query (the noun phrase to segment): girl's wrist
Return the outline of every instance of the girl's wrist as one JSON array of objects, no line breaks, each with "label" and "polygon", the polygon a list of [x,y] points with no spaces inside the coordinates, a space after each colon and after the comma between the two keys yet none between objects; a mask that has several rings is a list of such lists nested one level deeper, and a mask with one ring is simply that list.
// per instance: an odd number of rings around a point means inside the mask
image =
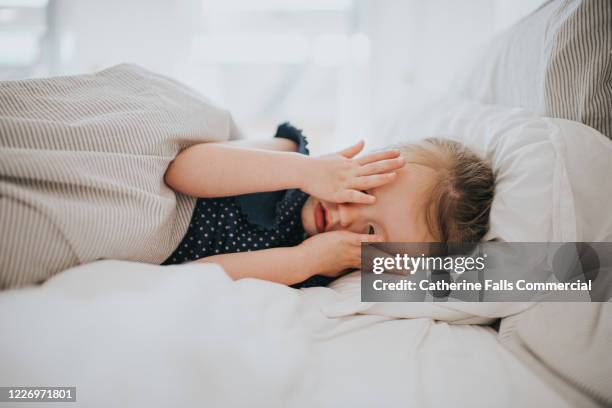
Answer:
[{"label": "girl's wrist", "polygon": [[316,266],[313,261],[313,257],[309,253],[306,247],[301,244],[296,245],[298,246],[291,247],[293,252],[291,257],[296,267],[295,270],[297,283],[301,282],[307,279],[316,274]]},{"label": "girl's wrist", "polygon": [[310,178],[310,171],[312,167],[313,158],[309,156],[303,155],[299,153],[295,153],[295,162],[293,166],[291,166],[291,170],[293,173],[292,177],[293,181],[292,184],[295,185],[291,188],[296,188],[306,192],[307,187],[307,183]]}]

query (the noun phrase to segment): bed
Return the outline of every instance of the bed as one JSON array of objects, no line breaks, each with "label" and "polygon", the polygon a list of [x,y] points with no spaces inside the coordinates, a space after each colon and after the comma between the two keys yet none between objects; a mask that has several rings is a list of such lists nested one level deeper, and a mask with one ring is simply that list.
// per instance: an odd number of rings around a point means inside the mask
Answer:
[{"label": "bed", "polygon": [[355,315],[361,304],[347,301],[348,294],[341,289],[321,288],[294,290],[281,285],[250,279],[232,282],[216,264],[165,267],[111,260],[76,267],[49,280],[42,287],[13,291],[0,295],[0,321],[4,322],[0,345],[2,360],[0,384],[76,385],[78,406],[95,407],[122,406],[248,406],[252,407],[351,406],[490,406],[493,400],[499,406],[567,406],[564,401],[497,341],[497,334],[490,326],[456,325],[425,318],[401,319],[377,315]]},{"label": "bed", "polygon": [[[229,113],[181,85],[135,66],[123,65],[90,75],[0,84],[0,239],[0,285],[6,290],[0,293],[0,386],[77,386],[77,403],[58,403],[54,406],[264,406],[268,407],[381,406],[610,406],[612,314],[609,304],[561,304],[431,302],[423,303],[361,303],[358,271],[323,287],[296,289],[253,279],[231,281],[218,265],[157,266],[177,243],[187,226],[194,199],[173,194],[160,183],[147,183],[152,174],[161,179],[165,167],[179,150],[193,143],[242,137]],[[612,241],[611,197],[612,151],[610,128],[611,79],[607,72],[612,56],[597,51],[612,46],[610,3],[594,1],[551,1],[496,39],[484,54],[489,63],[471,62],[483,72],[473,69],[454,94],[437,95],[410,88],[378,143],[382,145],[432,135],[455,137],[489,158],[498,172],[499,189],[492,211],[492,226],[487,238],[511,241]],[[585,32],[567,29],[588,18],[597,18],[597,24],[577,24],[583,31],[596,26],[601,31],[591,49],[597,56],[585,75],[579,68],[558,70],[551,61],[575,61],[560,57],[584,41]],[[576,86],[587,95],[601,95],[593,105],[583,96],[561,109],[554,85],[576,83],[571,77],[559,78],[559,73],[589,80]],[[54,118],[56,103],[75,104],[84,108]],[[42,132],[44,143],[54,143],[51,156],[41,156],[36,132]],[[87,201],[106,205],[77,206],[82,197],[76,189],[56,186],[85,186]],[[526,61],[517,48],[533,45],[538,61]],[[112,177],[89,177],[96,166],[113,169]],[[509,89],[499,84],[520,83],[521,76],[542,80]],[[80,136],[87,131],[98,144],[83,146]],[[518,66],[519,78],[502,70],[507,65]],[[540,30],[543,20],[559,34]],[[16,99],[25,105],[37,109],[17,109]],[[91,116],[92,108],[112,110]],[[108,155],[108,139],[116,150]],[[99,237],[117,237],[109,243]]]}]

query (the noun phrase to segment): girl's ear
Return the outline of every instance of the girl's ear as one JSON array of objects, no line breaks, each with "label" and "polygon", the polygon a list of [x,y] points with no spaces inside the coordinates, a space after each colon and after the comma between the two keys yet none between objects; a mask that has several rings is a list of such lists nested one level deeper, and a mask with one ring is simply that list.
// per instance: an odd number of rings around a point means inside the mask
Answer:
[{"label": "girl's ear", "polygon": [[363,150],[365,144],[363,140],[361,140],[354,145],[353,145],[339,152],[339,154],[346,158],[352,158],[357,155],[357,154]]}]

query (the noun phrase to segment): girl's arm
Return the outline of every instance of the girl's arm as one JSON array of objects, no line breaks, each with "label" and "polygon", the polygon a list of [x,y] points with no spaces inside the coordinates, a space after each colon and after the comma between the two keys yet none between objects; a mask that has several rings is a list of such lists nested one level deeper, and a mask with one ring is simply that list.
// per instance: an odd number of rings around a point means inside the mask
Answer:
[{"label": "girl's arm", "polygon": [[236,143],[215,143],[211,142],[195,145],[182,151],[170,165],[166,172],[165,181],[170,187],[179,192],[196,197],[220,197],[238,195],[257,192],[282,190],[300,187],[301,183],[300,177],[306,171],[308,156],[293,152],[274,151],[242,147]]},{"label": "girl's arm", "polygon": [[193,146],[182,151],[169,166],[165,175],[165,183],[177,192],[197,197],[220,197],[297,188],[320,199],[338,203],[351,203],[372,204],[376,198],[362,191],[381,186],[393,180],[396,175],[395,171],[406,163],[397,149],[372,153],[356,159],[352,158],[363,149],[364,143],[360,142],[338,153],[317,157],[312,157],[289,151],[274,151],[244,147],[244,142],[215,143],[211,142]]},{"label": "girl's arm", "polygon": [[361,268],[361,242],[381,242],[382,238],[375,235],[358,234],[348,231],[332,231],[312,236],[297,246],[266,249],[257,251],[233,253],[211,256],[194,261],[200,263],[215,263],[221,265],[226,272],[232,279],[253,278],[271,281],[287,285],[291,285],[302,282],[312,276],[319,275],[335,277],[352,268]]},{"label": "girl's arm", "polygon": [[285,247],[265,249],[256,251],[232,253],[211,256],[197,260],[198,263],[215,263],[220,265],[232,279],[254,278],[271,281],[287,285],[292,285],[303,281],[314,274],[302,260],[302,255],[298,245],[294,247]]}]

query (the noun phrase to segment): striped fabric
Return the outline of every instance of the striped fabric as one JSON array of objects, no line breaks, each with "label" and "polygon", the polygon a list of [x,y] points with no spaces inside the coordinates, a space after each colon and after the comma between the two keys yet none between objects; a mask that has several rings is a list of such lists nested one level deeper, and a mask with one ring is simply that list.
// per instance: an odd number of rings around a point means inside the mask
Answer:
[{"label": "striped fabric", "polygon": [[228,111],[218,108],[191,90],[169,79],[132,65],[119,65],[92,75],[0,82],[0,288],[5,289],[40,282],[65,269],[82,263],[105,258],[160,263],[172,253],[187,229],[195,199],[175,193],[163,183],[163,176],[169,163],[181,149],[199,142],[224,140],[240,137]]},{"label": "striped fabric", "polygon": [[460,81],[460,94],[481,102],[526,108],[544,116],[563,118],[581,122],[612,138],[612,0],[553,0],[547,2],[537,10],[503,33],[488,46],[468,77]]}]

